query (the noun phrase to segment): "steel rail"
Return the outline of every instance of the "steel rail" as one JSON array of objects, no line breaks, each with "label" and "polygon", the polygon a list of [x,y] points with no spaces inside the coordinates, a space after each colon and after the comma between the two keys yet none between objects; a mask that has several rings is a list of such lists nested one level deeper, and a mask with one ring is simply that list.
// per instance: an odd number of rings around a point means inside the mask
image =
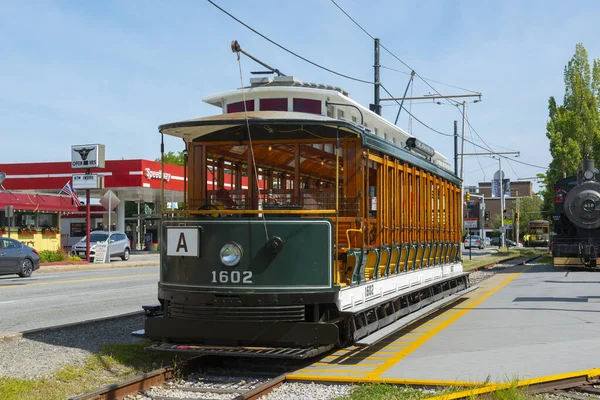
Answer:
[{"label": "steel rail", "polygon": [[160,368],[150,372],[141,374],[121,382],[104,386],[96,390],[86,393],[70,397],[69,400],[111,400],[120,399],[148,389],[153,386],[156,386],[174,378],[180,371],[188,371],[191,369],[195,369],[202,365],[206,362],[205,357],[195,357],[190,359],[176,363],[166,367]]}]

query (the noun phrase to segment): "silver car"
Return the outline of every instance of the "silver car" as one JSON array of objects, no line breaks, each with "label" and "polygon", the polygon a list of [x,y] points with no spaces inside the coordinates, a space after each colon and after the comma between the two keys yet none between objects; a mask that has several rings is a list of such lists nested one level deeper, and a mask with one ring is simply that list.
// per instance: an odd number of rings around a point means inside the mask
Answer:
[{"label": "silver car", "polygon": [[[119,257],[125,261],[130,259],[130,242],[128,238],[124,233],[112,231],[114,232],[110,232],[110,257]],[[106,242],[108,235],[108,231],[94,231],[90,233],[91,242],[90,240],[90,259],[94,258],[96,244],[99,242]],[[72,254],[81,257],[82,259],[86,257],[86,237],[83,237],[80,241],[73,246],[71,250]]]},{"label": "silver car", "polygon": [[35,270],[39,269],[40,265],[39,253],[34,249],[16,240],[8,238],[0,237],[0,275],[9,274],[17,274],[21,277],[30,277]]}]

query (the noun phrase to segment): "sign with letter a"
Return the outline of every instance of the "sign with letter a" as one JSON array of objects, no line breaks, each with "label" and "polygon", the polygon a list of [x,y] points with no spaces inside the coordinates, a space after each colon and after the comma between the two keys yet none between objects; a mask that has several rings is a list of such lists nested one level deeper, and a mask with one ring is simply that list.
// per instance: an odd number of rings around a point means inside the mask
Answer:
[{"label": "sign with letter a", "polygon": [[178,256],[199,257],[200,253],[199,250],[200,246],[199,245],[200,231],[198,227],[173,227],[167,229],[167,256]]}]

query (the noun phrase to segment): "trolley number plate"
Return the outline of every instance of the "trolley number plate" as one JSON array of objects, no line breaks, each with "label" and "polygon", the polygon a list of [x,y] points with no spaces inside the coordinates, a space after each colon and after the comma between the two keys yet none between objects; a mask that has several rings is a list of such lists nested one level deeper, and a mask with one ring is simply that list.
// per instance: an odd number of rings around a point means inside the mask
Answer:
[{"label": "trolley number plate", "polygon": [[221,283],[225,284],[230,283],[239,284],[237,283],[249,284],[253,283],[252,278],[253,274],[252,271],[212,271],[212,283]]}]

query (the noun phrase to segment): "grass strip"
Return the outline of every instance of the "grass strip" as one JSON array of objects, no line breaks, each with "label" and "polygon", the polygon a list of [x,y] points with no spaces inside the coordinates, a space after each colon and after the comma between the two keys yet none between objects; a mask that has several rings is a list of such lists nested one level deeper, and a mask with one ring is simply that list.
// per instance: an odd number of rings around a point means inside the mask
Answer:
[{"label": "grass strip", "polygon": [[78,394],[90,392],[103,386],[119,382],[145,372],[169,365],[176,361],[172,354],[165,354],[158,352],[150,352],[143,349],[150,344],[149,340],[136,343],[118,344],[111,344],[103,346],[101,351],[88,357],[84,362],[77,365],[68,365],[61,368],[51,375],[38,379],[24,379],[5,377],[0,378],[0,399],[7,400],[36,400],[40,399],[61,400]]}]

